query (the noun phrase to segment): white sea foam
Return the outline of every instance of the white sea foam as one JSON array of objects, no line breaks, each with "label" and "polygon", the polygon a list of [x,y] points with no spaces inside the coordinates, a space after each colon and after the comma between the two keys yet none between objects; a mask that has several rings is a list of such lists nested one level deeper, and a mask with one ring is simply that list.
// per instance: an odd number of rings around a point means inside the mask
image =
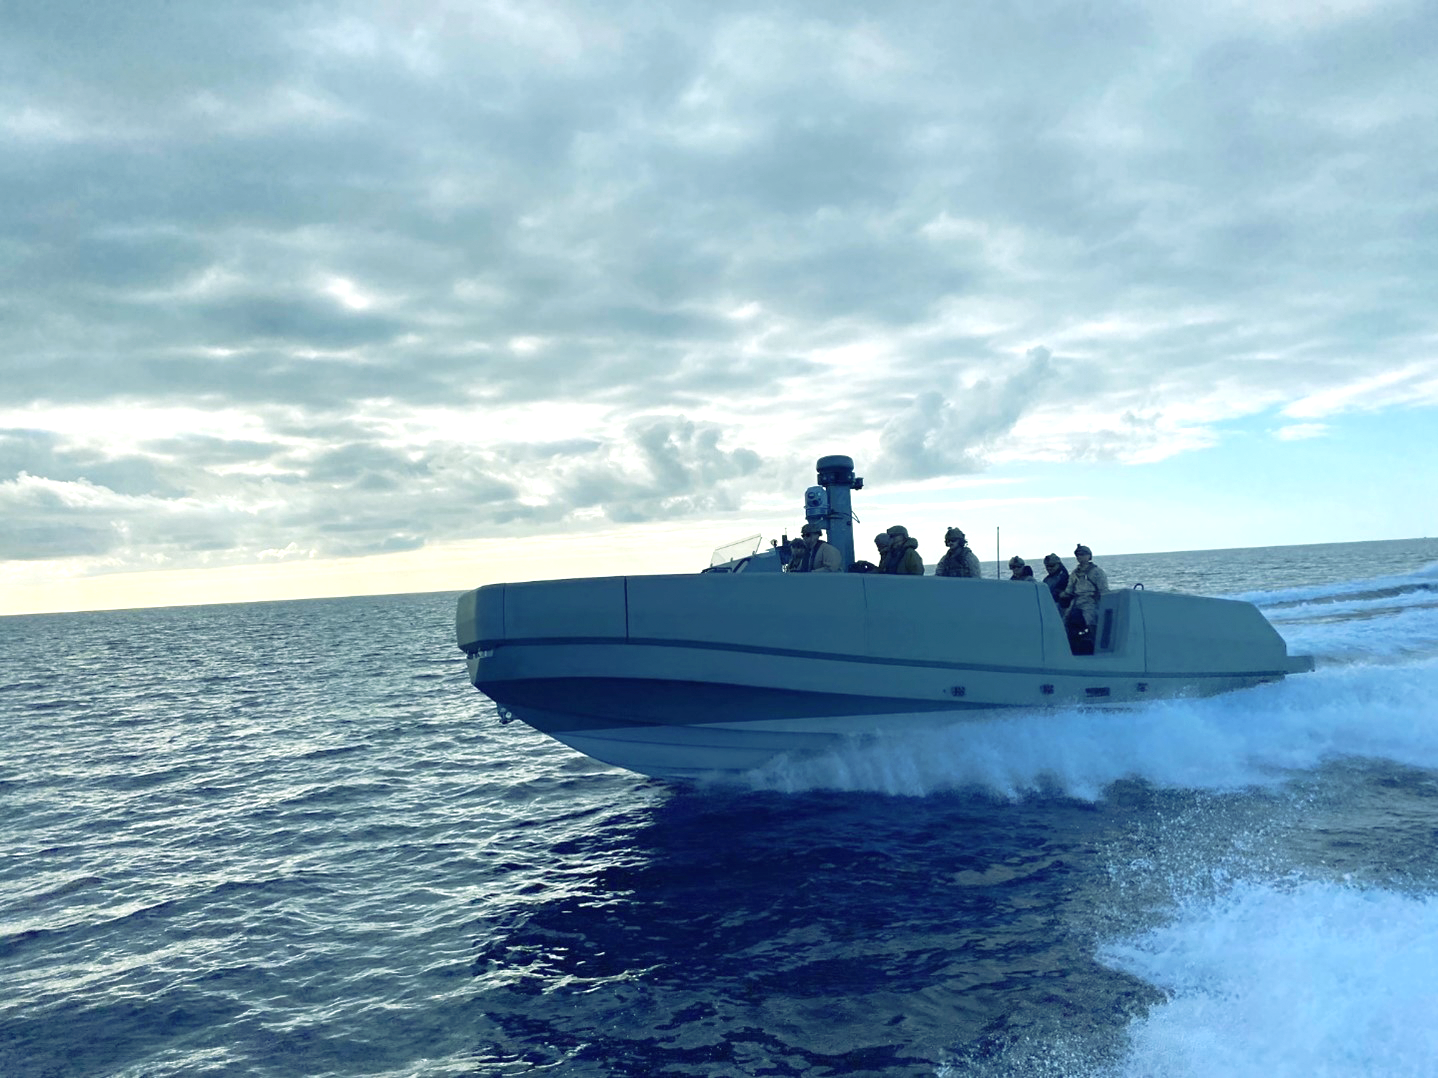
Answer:
[{"label": "white sea foam", "polygon": [[815,758],[778,761],[747,777],[756,788],[788,790],[828,788],[921,796],[943,789],[976,788],[1010,799],[1037,792],[1054,792],[1095,801],[1113,781],[1135,777],[1163,787],[1219,791],[1276,785],[1293,774],[1341,757],[1380,758],[1415,766],[1438,768],[1438,727],[1431,702],[1438,696],[1438,660],[1395,666],[1340,666],[1250,690],[1199,700],[1158,701],[1126,711],[1061,710],[1033,712],[851,742]]},{"label": "white sea foam", "polygon": [[1314,654],[1320,664],[1402,660],[1438,654],[1438,597],[1429,597],[1426,605],[1404,609],[1385,611],[1380,615],[1304,623],[1280,622],[1275,624],[1288,645],[1291,654]]},{"label": "white sea foam", "polygon": [[1268,592],[1252,592],[1236,597],[1254,601],[1285,638],[1291,653],[1314,654],[1320,663],[1391,662],[1438,655],[1438,562],[1408,574]]},{"label": "white sea foam", "polygon": [[1438,898],[1408,896],[1329,883],[1282,885],[1243,883],[1217,899],[1185,905],[1170,923],[1100,950],[1099,960],[1160,987],[1168,999],[1131,1024],[1129,1054],[1118,1075],[1180,1078],[1307,1078],[1311,1075],[1402,1078],[1433,1075],[1438,1054],[1438,981]]},{"label": "white sea foam", "polygon": [[1361,618],[1378,617],[1412,609],[1438,607],[1438,587],[1429,587],[1397,593],[1349,599],[1338,599],[1322,602],[1305,602],[1264,611],[1266,617],[1276,626],[1308,620],[1330,621],[1345,618]]},{"label": "white sea foam", "polygon": [[1300,602],[1283,610],[1279,627],[1293,654],[1315,654],[1320,669],[1276,684],[1202,700],[1157,701],[1128,711],[1044,710],[867,738],[805,760],[782,759],[746,777],[754,787],[792,791],[822,788],[875,791],[918,797],[941,789],[976,788],[1010,799],[1038,792],[1055,792],[1094,801],[1117,779],[1139,778],[1161,786],[1219,791],[1277,784],[1292,774],[1341,757],[1380,758],[1414,766],[1438,767],[1438,727],[1432,702],[1438,695],[1438,599],[1431,590],[1438,562],[1404,575],[1245,595],[1258,603]]},{"label": "white sea foam", "polygon": [[1243,591],[1225,597],[1252,602],[1262,607],[1281,603],[1332,600],[1342,597],[1369,595],[1387,591],[1400,592],[1406,589],[1428,585],[1438,580],[1438,561],[1406,573],[1348,580],[1334,583],[1327,583],[1261,591]]}]

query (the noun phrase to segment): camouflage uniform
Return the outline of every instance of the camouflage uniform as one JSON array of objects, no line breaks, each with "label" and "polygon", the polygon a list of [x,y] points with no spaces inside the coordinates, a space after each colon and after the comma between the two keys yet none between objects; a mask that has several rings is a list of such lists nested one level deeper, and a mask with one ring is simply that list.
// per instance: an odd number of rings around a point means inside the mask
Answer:
[{"label": "camouflage uniform", "polygon": [[[935,575],[944,577],[979,578],[983,574],[978,558],[965,543],[961,542],[957,548],[951,546],[938,562]],[[947,546],[955,537],[961,541],[965,538],[961,530],[952,528],[945,534],[945,542]]]},{"label": "camouflage uniform", "polygon": [[792,546],[793,552],[787,571],[792,573],[809,572],[845,572],[843,561],[838,548],[820,539],[812,548],[802,540],[796,540]]},{"label": "camouflage uniform", "polygon": [[[1067,616],[1071,619],[1076,611],[1082,614],[1086,626],[1092,629],[1095,625],[1098,600],[1111,590],[1104,572],[1094,562],[1081,562],[1070,572],[1069,579],[1060,596],[1060,606],[1067,598]],[[1087,548],[1079,548],[1086,552]]]}]

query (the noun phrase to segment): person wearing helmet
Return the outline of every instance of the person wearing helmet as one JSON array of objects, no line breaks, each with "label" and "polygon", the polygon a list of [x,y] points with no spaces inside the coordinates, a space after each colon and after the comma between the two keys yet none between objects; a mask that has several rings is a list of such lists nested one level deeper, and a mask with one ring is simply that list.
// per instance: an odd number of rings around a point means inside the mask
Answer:
[{"label": "person wearing helmet", "polygon": [[1065,604],[1059,599],[1069,579],[1069,573],[1059,557],[1054,552],[1044,556],[1044,565],[1048,574],[1043,578],[1043,582],[1048,586],[1055,601],[1063,611]]},{"label": "person wearing helmet", "polygon": [[783,571],[787,573],[798,573],[810,571],[807,562],[808,548],[802,539],[797,538],[790,541],[786,560],[783,566]]},{"label": "person wearing helmet", "polygon": [[1061,605],[1068,599],[1065,621],[1075,653],[1093,653],[1093,637],[1099,600],[1110,588],[1103,570],[1093,563],[1090,547],[1081,544],[1075,547],[1074,553],[1078,563],[1059,597]]},{"label": "person wearing helmet", "polygon": [[1010,580],[1035,582],[1033,569],[1020,557],[1016,555],[1011,557],[1008,564],[1011,571]]},{"label": "person wearing helmet", "polygon": [[967,545],[965,534],[958,527],[952,527],[947,530],[944,539],[947,551],[940,560],[936,568],[936,576],[970,578],[978,578],[983,574],[978,558]]},{"label": "person wearing helmet", "polygon": [[909,536],[906,528],[902,526],[892,526],[886,530],[890,540],[890,547],[887,555],[881,565],[881,572],[893,575],[923,576],[924,572],[923,560],[917,553],[917,540]]},{"label": "person wearing helmet", "polygon": [[805,524],[801,532],[802,539],[793,541],[788,572],[829,572],[842,573],[844,569],[842,557],[837,548],[822,539],[823,530],[821,525],[812,521]]}]

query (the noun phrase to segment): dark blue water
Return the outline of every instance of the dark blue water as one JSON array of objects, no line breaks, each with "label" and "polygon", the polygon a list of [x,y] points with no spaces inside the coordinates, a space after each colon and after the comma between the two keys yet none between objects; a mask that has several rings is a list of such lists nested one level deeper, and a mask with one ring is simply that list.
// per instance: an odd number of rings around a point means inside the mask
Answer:
[{"label": "dark blue water", "polygon": [[450,594],[0,618],[0,1075],[1205,1075],[1434,1075],[1438,1064],[1438,540],[1099,559],[1113,579],[1257,600],[1295,649],[1318,655],[1317,672],[1249,692],[1115,713],[1036,714],[862,746],[753,775],[743,787],[672,787],[594,763],[495,713],[464,679]]}]

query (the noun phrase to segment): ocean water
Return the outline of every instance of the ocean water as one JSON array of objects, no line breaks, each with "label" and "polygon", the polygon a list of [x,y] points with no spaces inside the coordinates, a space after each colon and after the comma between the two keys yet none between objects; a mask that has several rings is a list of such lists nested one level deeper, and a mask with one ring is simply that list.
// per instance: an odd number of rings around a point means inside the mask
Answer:
[{"label": "ocean water", "polygon": [[671,786],[592,762],[517,723],[506,726],[468,682],[451,632],[455,593],[0,618],[0,1076],[332,1075],[1057,1076],[1425,1076],[1438,1074],[1438,540],[1100,558],[1112,582],[1244,597],[1259,604],[1295,649],[1317,655],[1317,671],[1243,693],[1119,712],[1025,713],[941,733],[845,746],[822,758],[773,766],[734,786]]}]

